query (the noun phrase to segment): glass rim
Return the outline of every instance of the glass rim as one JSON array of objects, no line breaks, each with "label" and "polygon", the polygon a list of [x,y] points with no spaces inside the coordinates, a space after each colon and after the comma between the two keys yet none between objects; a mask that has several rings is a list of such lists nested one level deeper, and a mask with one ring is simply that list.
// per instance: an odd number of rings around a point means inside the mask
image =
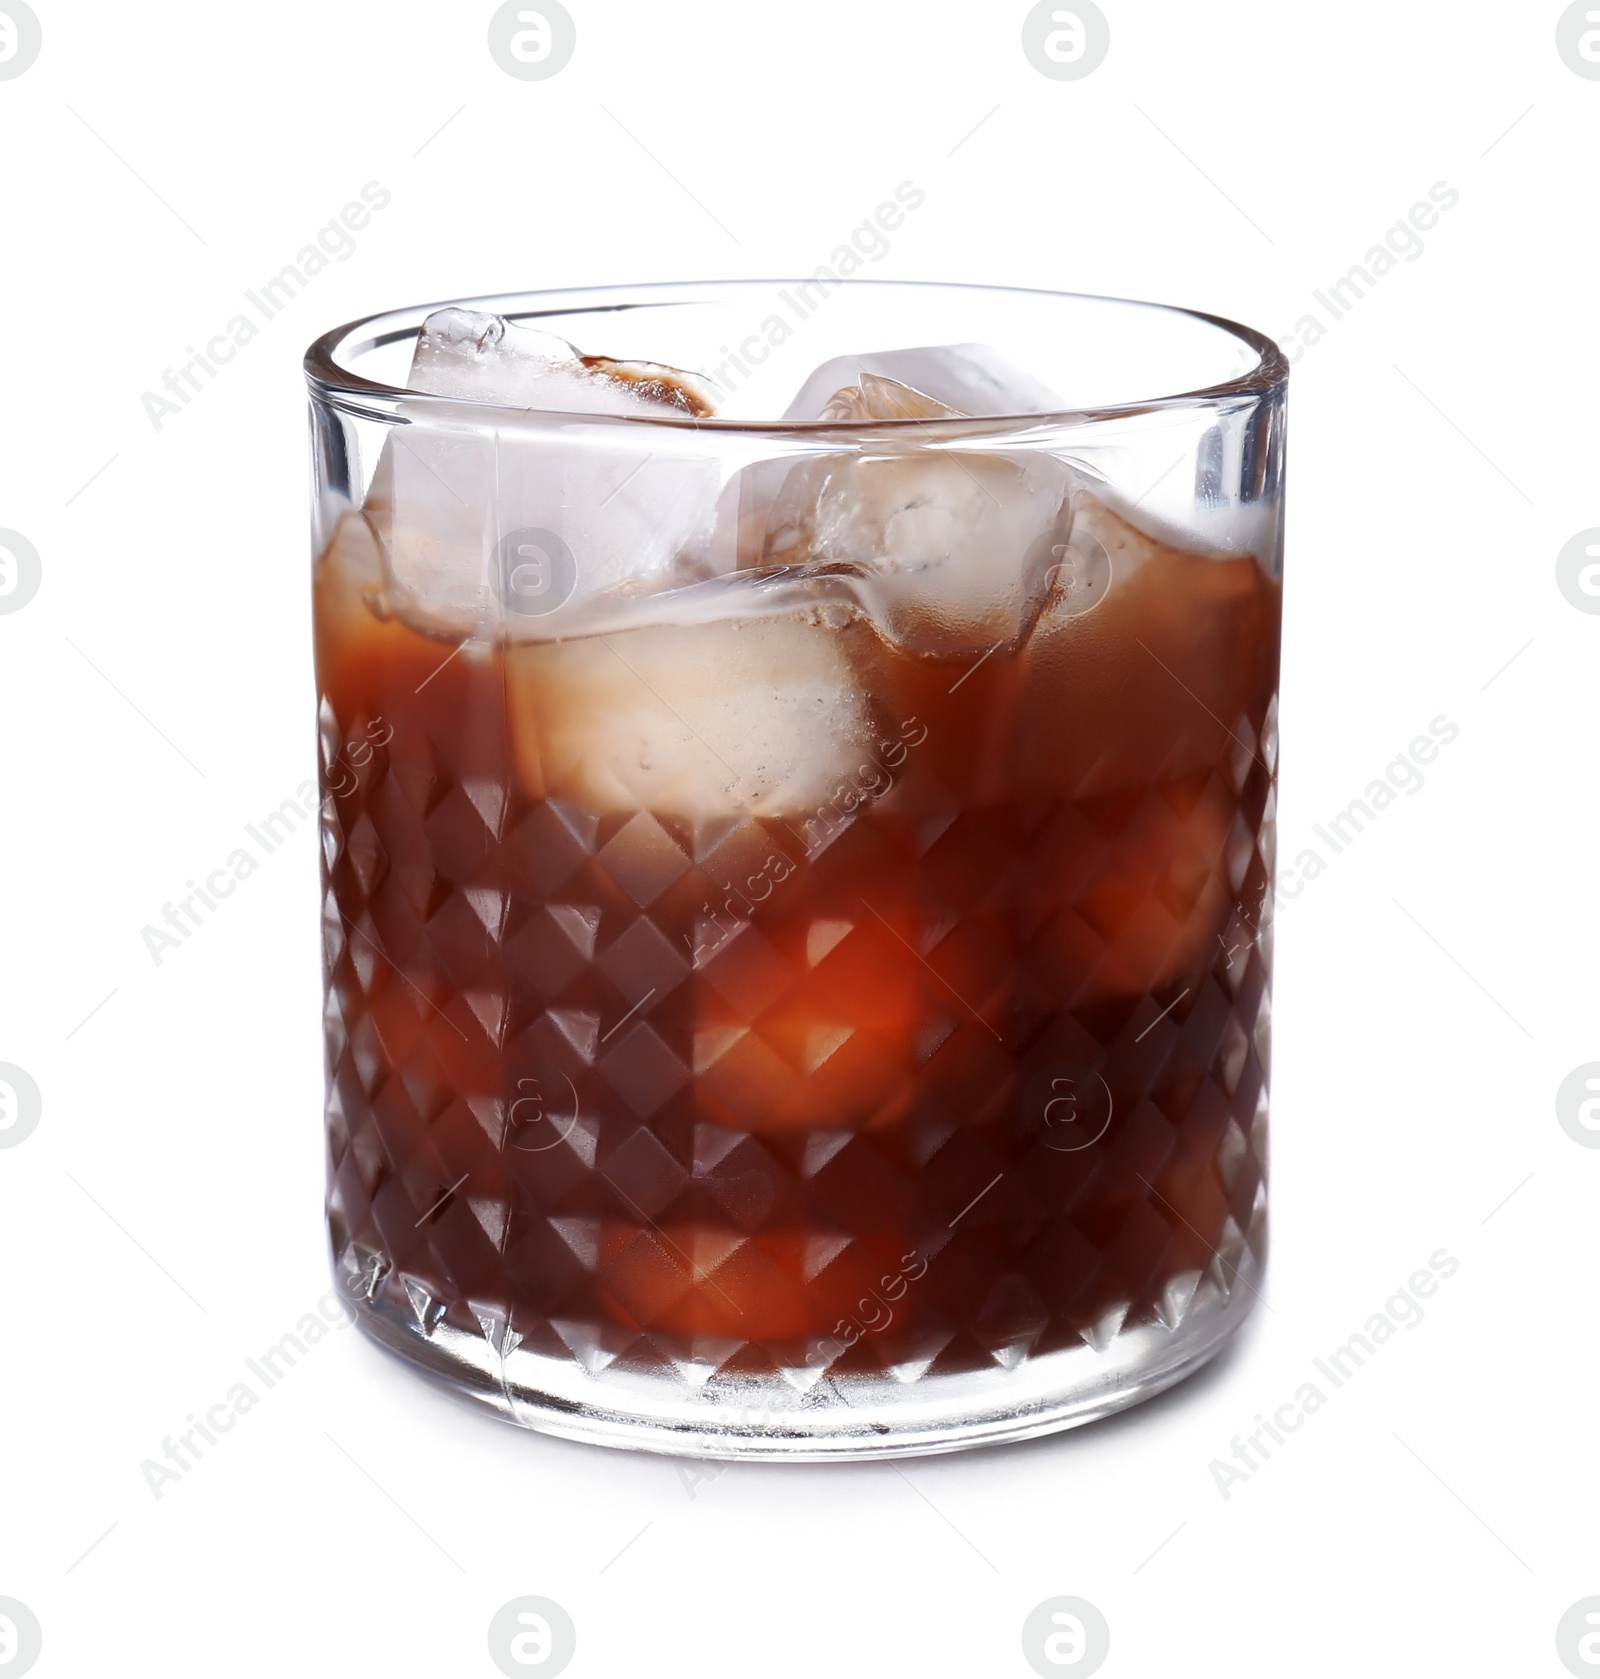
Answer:
[{"label": "glass rim", "polygon": [[[845,278],[830,283],[839,287],[938,290],[1003,298],[1010,296],[1113,305],[1183,317],[1222,330],[1257,353],[1256,365],[1229,379],[1192,389],[1094,405],[1020,413],[926,419],[812,420],[752,420],[678,414],[609,414],[520,407],[416,391],[370,379],[341,364],[340,353],[358,354],[413,336],[428,314],[449,307],[472,308],[518,320],[586,308],[620,308],[653,302],[660,305],[701,301],[709,294],[798,286],[809,282],[788,278],[662,282],[549,289],[458,298],[391,309],[356,318],[317,337],[304,353],[303,369],[313,392],[342,406],[363,402],[383,406],[403,402],[410,408],[459,416],[478,414],[502,422],[554,421],[588,426],[671,427],[679,430],[762,435],[895,433],[936,428],[942,440],[963,433],[991,433],[997,428],[1038,428],[1091,423],[1280,392],[1288,387],[1289,365],[1277,343],[1267,335],[1224,316],[1172,304],[1100,294],[962,282]],[[393,418],[392,414],[366,409],[370,418]]]}]

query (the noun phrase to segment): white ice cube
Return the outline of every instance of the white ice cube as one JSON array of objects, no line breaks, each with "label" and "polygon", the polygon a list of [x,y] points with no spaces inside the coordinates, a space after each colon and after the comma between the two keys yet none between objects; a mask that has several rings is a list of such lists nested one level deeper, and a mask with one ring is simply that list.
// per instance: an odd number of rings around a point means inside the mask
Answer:
[{"label": "white ice cube", "polygon": [[868,374],[911,388],[953,412],[974,416],[1020,415],[1056,412],[1066,407],[1062,397],[989,345],[964,344],[913,348],[838,357],[820,365],[806,381],[782,417],[791,420],[829,419],[828,405],[843,388],[861,385]]},{"label": "white ice cube", "polygon": [[564,338],[496,316],[452,307],[434,312],[423,322],[407,383],[412,390],[512,407],[576,413],[650,416],[669,412],[702,418],[715,411],[716,391],[704,377],[654,363],[620,361],[581,353]]},{"label": "white ice cube", "polygon": [[563,339],[470,311],[447,308],[427,318],[416,348],[408,386],[429,395],[526,411],[512,422],[464,406],[458,414],[416,404],[386,442],[366,503],[398,586],[397,611],[459,632],[503,633],[520,640],[556,634],[579,606],[604,591],[630,584],[649,591],[671,581],[680,556],[710,525],[719,483],[717,463],[665,428],[645,434],[627,426],[587,425],[571,416],[692,417],[709,413],[713,395],[702,380],[663,366],[582,355]]},{"label": "white ice cube", "polygon": [[851,638],[871,631],[813,614],[712,622],[679,622],[516,648],[509,653],[510,703],[518,777],[535,797],[569,799],[593,812],[648,811],[703,823],[746,816],[801,816],[825,804],[875,762],[870,707],[851,664]]},{"label": "white ice cube", "polygon": [[1020,641],[1035,621],[1052,586],[1052,569],[1069,538],[1074,475],[1064,462],[1045,451],[1004,450],[942,422],[963,418],[948,404],[888,377],[868,372],[821,404],[822,416],[843,423],[879,420],[918,421],[922,424],[866,435],[851,450],[826,453],[789,470],[775,495],[770,465],[753,469],[740,524],[745,533],[761,532],[759,559],[746,536],[746,563],[844,569],[856,579],[857,594],[888,638],[917,652],[962,659]]}]

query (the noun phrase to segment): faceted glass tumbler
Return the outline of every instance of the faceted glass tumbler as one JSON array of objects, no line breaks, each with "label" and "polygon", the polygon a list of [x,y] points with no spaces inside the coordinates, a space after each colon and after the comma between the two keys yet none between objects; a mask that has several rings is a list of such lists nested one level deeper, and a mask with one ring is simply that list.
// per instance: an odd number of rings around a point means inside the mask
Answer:
[{"label": "faceted glass tumbler", "polygon": [[[725,394],[714,414],[547,412],[404,388],[426,308],[355,322],[308,351],[314,462],[314,600],[323,808],[328,1207],[334,1265],[364,1333],[419,1371],[518,1424],[582,1440],[699,1456],[882,1457],[1024,1438],[1089,1420],[1161,1391],[1212,1357],[1251,1310],[1263,1261],[1286,366],[1272,342],[1230,322],[1180,310],[1065,294],[813,280],[517,295],[461,305],[561,335],[590,355],[661,362],[707,375]],[[909,349],[882,366],[916,370],[924,346],[980,346],[1021,371],[982,412],[864,377],[816,418],[771,419],[829,358]]]}]

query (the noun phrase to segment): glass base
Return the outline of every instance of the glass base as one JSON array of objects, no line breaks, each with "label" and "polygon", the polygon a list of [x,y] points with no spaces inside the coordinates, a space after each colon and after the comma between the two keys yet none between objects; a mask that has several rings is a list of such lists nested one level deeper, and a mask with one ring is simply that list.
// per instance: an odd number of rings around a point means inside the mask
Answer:
[{"label": "glass base", "polygon": [[[1249,1246],[1223,1278],[1217,1265],[1199,1277],[1184,1307],[1162,1319],[1119,1329],[1099,1348],[1088,1345],[968,1373],[830,1376],[826,1371],[803,1366],[757,1380],[720,1378],[706,1365],[668,1375],[589,1360],[596,1368],[531,1352],[487,1320],[483,1336],[462,1332],[428,1308],[409,1312],[384,1293],[353,1299],[356,1321],[367,1336],[449,1392],[486,1406],[507,1422],[564,1438],[619,1448],[707,1459],[778,1459],[813,1462],[923,1455],[1026,1439],[1087,1423],[1155,1396],[1196,1371],[1221,1350],[1251,1312],[1263,1266]],[[348,1280],[353,1256],[338,1268]]]}]

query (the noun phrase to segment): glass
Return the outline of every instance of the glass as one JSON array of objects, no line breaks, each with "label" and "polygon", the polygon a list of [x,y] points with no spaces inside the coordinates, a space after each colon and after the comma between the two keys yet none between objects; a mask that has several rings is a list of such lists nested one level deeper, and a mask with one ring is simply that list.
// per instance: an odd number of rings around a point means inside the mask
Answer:
[{"label": "glass", "polygon": [[[731,393],[719,416],[541,413],[402,388],[427,308],[401,311],[330,332],[307,353],[314,438],[314,594],[323,798],[329,1218],[335,1264],[364,1332],[426,1374],[520,1424],[579,1439],[702,1456],[879,1457],[1021,1438],[1083,1422],[1159,1392],[1215,1354],[1254,1304],[1263,1257],[1286,366],[1269,339],[1202,314],[1096,298],[962,287],[811,281],[534,294],[465,304],[562,335],[587,352],[702,369]],[[827,357],[874,348],[988,344],[1074,405],[1024,416],[762,421]]]}]

